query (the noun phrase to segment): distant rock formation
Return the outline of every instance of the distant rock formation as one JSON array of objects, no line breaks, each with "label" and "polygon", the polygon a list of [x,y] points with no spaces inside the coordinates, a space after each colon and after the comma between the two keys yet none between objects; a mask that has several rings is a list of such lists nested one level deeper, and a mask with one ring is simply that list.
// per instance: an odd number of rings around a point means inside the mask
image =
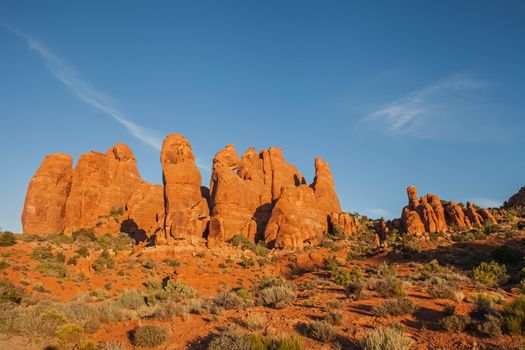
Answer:
[{"label": "distant rock formation", "polygon": [[506,209],[514,208],[519,207],[525,207],[525,186],[518,191],[518,192],[513,195],[503,204],[503,208]]},{"label": "distant rock formation", "polygon": [[[439,200],[438,195],[428,194],[418,199],[417,191],[414,186],[407,187],[408,205],[403,208],[401,218],[401,229],[408,234],[419,236],[429,233],[444,233],[478,227],[490,223],[496,223],[494,216],[486,209],[476,208],[472,203],[468,202],[465,208],[453,201],[448,202]],[[391,227],[395,225],[390,224]]]},{"label": "distant rock formation", "polygon": [[285,161],[281,149],[271,148],[257,152],[251,147],[240,158],[232,144],[217,153],[214,159],[209,189],[201,185],[202,178],[196,164],[190,143],[181,134],[171,134],[164,141],[160,157],[163,174],[163,185],[156,185],[145,182],[138,173],[135,157],[127,145],[117,144],[104,153],[93,151],[82,155],[73,170],[71,157],[67,155],[51,155],[46,157],[30,182],[22,218],[24,233],[43,234],[63,232],[69,235],[80,229],[93,229],[95,234],[126,232],[141,241],[149,239],[157,244],[170,244],[173,240],[206,238],[210,246],[228,242],[234,235],[241,234],[253,241],[262,241],[271,246],[282,248],[297,248],[316,243],[328,233],[336,230],[347,235],[355,233],[359,225],[357,218],[347,213],[342,213],[333,178],[327,163],[319,158],[315,159],[315,179],[309,187],[298,169]]}]

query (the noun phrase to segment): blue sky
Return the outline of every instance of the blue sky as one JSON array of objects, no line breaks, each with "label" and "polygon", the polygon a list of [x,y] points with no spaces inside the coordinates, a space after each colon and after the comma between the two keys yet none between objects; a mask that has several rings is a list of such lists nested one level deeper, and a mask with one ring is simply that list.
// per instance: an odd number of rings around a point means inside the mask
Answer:
[{"label": "blue sky", "polygon": [[117,142],[127,143],[135,153],[142,176],[150,182],[161,183],[158,143],[169,133],[182,133],[191,141],[203,173],[204,183],[208,184],[211,159],[226,144],[233,143],[241,154],[251,145],[259,149],[280,145],[288,162],[298,166],[310,182],[314,175],[313,161],[317,154],[328,160],[336,181],[336,188],[345,210],[386,217],[398,216],[406,200],[405,187],[413,183],[422,195],[430,191],[444,198],[490,205],[501,203],[525,183],[525,2],[521,1],[146,1],[0,1],[0,165],[0,227],[20,232],[20,217],[27,184],[46,153],[65,152],[77,157],[90,150],[105,150]]}]

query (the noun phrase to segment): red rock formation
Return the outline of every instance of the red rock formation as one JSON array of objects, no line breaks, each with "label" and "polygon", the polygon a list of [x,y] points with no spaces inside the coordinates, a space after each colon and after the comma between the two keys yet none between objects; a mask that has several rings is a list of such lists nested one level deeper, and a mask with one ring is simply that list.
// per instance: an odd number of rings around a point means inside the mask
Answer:
[{"label": "red rock formation", "polygon": [[[66,204],[65,227],[65,233],[69,234],[82,228],[99,228],[97,233],[104,233],[102,226],[109,214],[116,211],[122,212],[135,191],[143,182],[137,170],[135,157],[127,145],[118,144],[108,150],[105,154],[94,151],[84,154],[80,157],[73,173],[73,179],[70,193]],[[118,228],[105,228],[113,232]]]},{"label": "red rock formation", "polygon": [[403,222],[404,229],[407,234],[415,235],[419,236],[425,232],[425,227],[418,213],[405,207],[402,213],[401,219]]},{"label": "red rock formation", "polygon": [[320,241],[327,231],[327,217],[319,210],[317,200],[314,192],[312,188],[305,185],[301,185],[296,187],[288,187],[283,189],[281,198],[277,201],[265,231],[265,243],[276,248],[301,248],[308,243],[314,244]]},{"label": "red rock formation", "polygon": [[338,212],[334,212],[329,215],[329,226],[331,233],[335,232],[337,226],[343,229],[345,235],[348,236],[354,235],[357,231],[359,227],[359,219],[357,215],[352,215],[349,213]]},{"label": "red rock formation", "polygon": [[503,204],[503,208],[506,209],[514,208],[519,207],[525,207],[525,186],[518,191],[518,192],[513,195]]},{"label": "red rock formation", "polygon": [[47,234],[63,232],[65,227],[65,214],[66,202],[70,191],[73,171],[72,166],[72,160],[71,156],[64,154],[52,154],[45,157],[42,163],[30,181],[26,196],[22,217],[23,232],[33,234]]},{"label": "red rock formation", "polygon": [[443,206],[438,196],[429,194],[418,199],[416,188],[410,185],[407,190],[409,205],[404,207],[401,218],[402,224],[402,229],[409,234],[421,235],[425,233],[443,233],[458,230],[463,230],[475,227],[479,227],[488,223],[496,223],[496,221],[489,211],[485,209],[476,209],[471,203],[467,203],[467,209],[452,201],[447,203]]},{"label": "red rock formation", "polygon": [[341,208],[340,203],[337,195],[335,191],[335,185],[332,174],[328,166],[328,163],[323,161],[320,157],[315,159],[315,177],[312,186],[316,197],[318,201],[318,207],[324,214],[329,215],[333,213],[341,213]]},{"label": "red rock formation", "polygon": [[280,198],[282,189],[290,186],[294,187],[304,182],[304,178],[297,169],[286,162],[279,148],[271,148],[258,153],[252,148],[248,149],[240,159],[233,145],[228,145],[214,157],[210,188],[211,218],[208,239],[209,245],[225,242],[237,234],[242,234],[253,240],[262,239],[266,225],[270,217],[274,201]]},{"label": "red rock formation", "polygon": [[481,227],[484,221],[483,217],[479,214],[478,213],[472,204],[473,203],[467,202],[467,208],[463,210],[466,216],[469,220],[470,224],[475,227]]},{"label": "red rock formation", "polygon": [[226,242],[237,234],[243,234],[253,241],[261,240],[278,247],[295,248],[316,240],[337,226],[342,227],[347,235],[355,233],[359,223],[356,217],[342,212],[334,186],[334,180],[327,163],[319,158],[315,160],[316,177],[309,187],[298,169],[286,162],[279,148],[270,148],[257,153],[252,147],[240,158],[231,144],[216,154],[214,161],[210,189],[201,186],[201,177],[189,142],[182,135],[174,134],[165,138],[161,152],[164,186],[150,184],[142,180],[137,169],[134,155],[126,145],[118,144],[104,153],[92,151],[81,156],[75,169],[71,168],[71,157],[58,155],[47,157],[31,182],[23,215],[24,230],[28,232],[38,231],[44,233],[63,231],[68,234],[83,228],[92,228],[96,234],[127,232],[141,242],[153,236],[156,244],[166,244],[175,239],[205,238],[207,226],[209,245]]},{"label": "red rock formation", "polygon": [[165,221],[164,234],[158,235],[157,239],[159,243],[164,243],[173,239],[179,239],[193,237],[202,237],[206,229],[209,219],[209,211],[207,201],[202,195],[201,188],[201,176],[196,164],[190,143],[181,134],[171,134],[164,140],[161,152],[161,162],[163,171],[164,187],[165,213]]},{"label": "red rock formation", "polygon": [[335,191],[333,178],[327,164],[318,157],[315,162],[316,168],[315,180],[310,187],[303,185],[285,187],[272,212],[271,218],[265,231],[265,242],[270,245],[274,245],[279,248],[301,248],[306,244],[315,243],[329,232],[329,220],[347,221],[349,233],[355,232],[356,227],[352,227],[352,219],[347,215],[339,215],[340,205]]}]

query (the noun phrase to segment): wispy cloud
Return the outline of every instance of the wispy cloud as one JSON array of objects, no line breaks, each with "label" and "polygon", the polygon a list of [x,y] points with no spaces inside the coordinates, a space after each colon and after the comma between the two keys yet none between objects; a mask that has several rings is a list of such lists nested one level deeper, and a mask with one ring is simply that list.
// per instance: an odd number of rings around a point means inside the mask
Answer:
[{"label": "wispy cloud", "polygon": [[415,133],[426,122],[432,123],[437,121],[431,119],[436,119],[445,118],[449,115],[454,115],[462,109],[461,106],[462,100],[466,99],[466,93],[470,91],[487,87],[488,83],[459,75],[457,75],[435,82],[420,89],[409,93],[402,97],[392,102],[386,104],[373,111],[366,119],[368,122],[377,123],[386,129],[387,132],[402,134]]},{"label": "wispy cloud", "polygon": [[36,52],[43,60],[55,78],[64,84],[76,97],[109,116],[122,125],[135,137],[156,149],[161,150],[162,140],[161,134],[157,131],[149,129],[135,123],[128,118],[111,103],[108,97],[93,87],[80,76],[73,67],[52,51],[30,36],[11,26],[0,21],[1,26],[26,41],[30,49]]},{"label": "wispy cloud", "polygon": [[479,197],[472,197],[467,200],[482,207],[489,208],[495,208],[499,207],[503,204],[502,201],[489,198]]}]

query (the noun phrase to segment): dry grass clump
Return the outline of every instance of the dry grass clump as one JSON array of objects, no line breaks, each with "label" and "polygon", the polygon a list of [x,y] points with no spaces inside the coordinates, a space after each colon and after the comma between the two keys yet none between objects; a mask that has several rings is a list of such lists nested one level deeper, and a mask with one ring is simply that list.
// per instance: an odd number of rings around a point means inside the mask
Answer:
[{"label": "dry grass clump", "polygon": [[168,334],[166,330],[157,326],[153,325],[146,325],[138,328],[134,330],[132,338],[134,345],[145,347],[155,347],[165,342]]},{"label": "dry grass clump", "polygon": [[415,303],[410,300],[406,298],[400,298],[398,299],[385,300],[382,304],[374,306],[372,309],[373,314],[377,316],[384,316],[388,315],[391,316],[400,316],[412,314],[419,308]]},{"label": "dry grass clump", "polygon": [[337,335],[336,329],[333,325],[328,322],[323,320],[324,321],[315,321],[311,323],[306,326],[306,335],[311,338],[324,343],[329,343],[335,340]]},{"label": "dry grass clump", "polygon": [[378,328],[373,331],[366,336],[360,343],[362,350],[409,350],[413,342],[409,337],[405,336],[403,330],[398,327],[387,327],[385,328]]},{"label": "dry grass clump", "polygon": [[256,293],[258,303],[262,305],[271,307],[276,308],[283,308],[293,302],[296,298],[295,293],[290,285],[286,282],[283,279],[269,276],[264,276],[261,280],[260,285]]},{"label": "dry grass clump", "polygon": [[402,297],[406,295],[406,283],[400,279],[396,277],[392,276],[387,276],[376,281],[374,288],[375,292],[376,290],[380,296],[385,298],[398,297]]}]

